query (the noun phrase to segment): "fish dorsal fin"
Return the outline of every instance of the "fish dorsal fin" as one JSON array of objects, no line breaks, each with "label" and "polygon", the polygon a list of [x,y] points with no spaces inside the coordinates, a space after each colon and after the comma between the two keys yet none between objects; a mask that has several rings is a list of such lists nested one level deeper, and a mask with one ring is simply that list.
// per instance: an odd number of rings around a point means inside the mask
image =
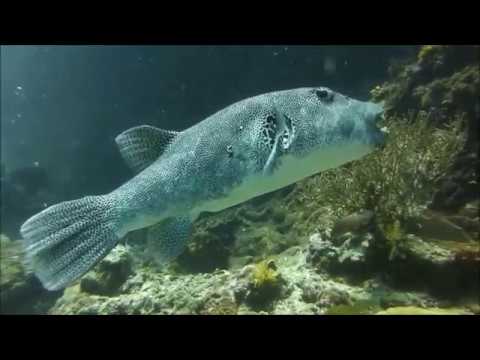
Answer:
[{"label": "fish dorsal fin", "polygon": [[172,141],[179,132],[165,130],[147,125],[144,125],[132,128],[125,131],[116,137],[115,140],[119,148],[121,154],[129,167],[136,173],[140,172],[150,165],[163,153],[166,148]]}]

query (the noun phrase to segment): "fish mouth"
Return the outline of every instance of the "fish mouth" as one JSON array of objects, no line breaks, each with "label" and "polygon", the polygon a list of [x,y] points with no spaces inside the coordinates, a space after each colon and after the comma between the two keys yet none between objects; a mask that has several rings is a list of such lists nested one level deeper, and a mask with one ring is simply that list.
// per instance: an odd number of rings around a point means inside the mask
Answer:
[{"label": "fish mouth", "polygon": [[374,104],[374,110],[372,116],[373,134],[372,138],[375,148],[381,150],[385,148],[387,140],[388,130],[385,126],[381,127],[382,122],[385,118],[384,107],[379,104]]}]

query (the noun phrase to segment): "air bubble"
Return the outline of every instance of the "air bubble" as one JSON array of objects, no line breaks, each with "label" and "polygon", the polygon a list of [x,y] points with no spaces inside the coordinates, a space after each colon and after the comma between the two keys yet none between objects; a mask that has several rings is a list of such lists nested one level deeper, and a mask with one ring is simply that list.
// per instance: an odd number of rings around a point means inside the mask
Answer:
[{"label": "air bubble", "polygon": [[17,96],[24,96],[23,87],[19,85],[18,87],[17,85],[14,91],[14,94]]},{"label": "air bubble", "polygon": [[324,60],[323,69],[324,67],[324,72],[329,75],[332,75],[336,73],[336,60],[335,58],[331,56],[327,56]]}]

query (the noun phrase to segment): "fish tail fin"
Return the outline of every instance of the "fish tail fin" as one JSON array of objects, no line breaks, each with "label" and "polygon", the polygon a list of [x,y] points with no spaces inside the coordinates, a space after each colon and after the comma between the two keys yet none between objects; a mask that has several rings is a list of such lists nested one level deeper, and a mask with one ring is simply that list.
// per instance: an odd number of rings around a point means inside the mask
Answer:
[{"label": "fish tail fin", "polygon": [[114,199],[111,195],[103,195],[99,196],[89,196],[76,200],[64,202],[50,207],[28,219],[21,227],[20,231],[24,240],[25,260],[28,269],[34,272],[46,289],[51,290],[61,289],[78,279],[108,254],[121,238],[117,235],[118,223]]}]

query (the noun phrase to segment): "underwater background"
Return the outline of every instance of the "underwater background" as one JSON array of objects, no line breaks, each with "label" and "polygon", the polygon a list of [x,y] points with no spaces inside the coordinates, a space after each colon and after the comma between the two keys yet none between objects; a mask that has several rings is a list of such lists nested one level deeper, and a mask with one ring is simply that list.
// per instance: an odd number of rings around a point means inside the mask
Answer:
[{"label": "underwater background", "polygon": [[[0,275],[1,313],[68,314],[478,314],[480,279],[478,160],[478,134],[480,82],[479,46],[198,46],[1,46],[1,271]],[[23,266],[19,227],[26,219],[54,203],[109,192],[133,177],[120,155],[113,139],[126,129],[143,124],[179,132],[238,100],[272,91],[311,86],[325,86],[356,99],[384,102],[386,110],[384,122],[390,133],[387,147],[358,161],[321,173],[281,190],[215,214],[206,214],[195,222],[193,235],[186,251],[166,269],[157,267],[145,253],[145,233],[140,230],[132,233],[78,283],[62,291],[48,292]]]}]

